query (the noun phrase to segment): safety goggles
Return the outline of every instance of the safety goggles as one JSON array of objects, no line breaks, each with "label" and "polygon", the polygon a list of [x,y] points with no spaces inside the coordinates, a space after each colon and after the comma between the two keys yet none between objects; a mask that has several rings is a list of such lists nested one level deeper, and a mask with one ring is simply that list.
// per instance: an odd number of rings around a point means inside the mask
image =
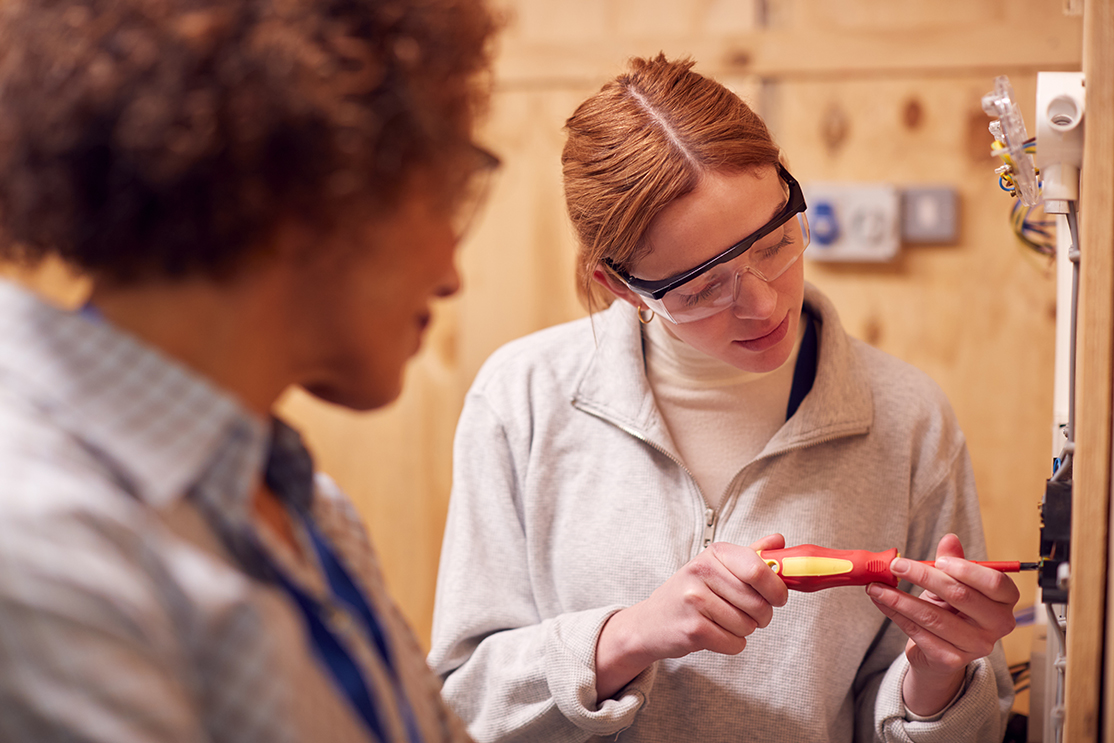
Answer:
[{"label": "safety goggles", "polygon": [[455,194],[454,202],[452,206],[451,224],[454,236],[460,241],[472,226],[486,201],[490,193],[494,176],[501,163],[497,156],[480,146],[472,145],[469,154],[470,161],[466,167],[466,174]]},{"label": "safety goggles", "polygon": [[742,275],[748,272],[765,282],[770,282],[781,276],[801,255],[809,243],[809,228],[805,211],[807,206],[799,184],[780,164],[777,169],[787,191],[787,203],[766,225],[718,255],[698,266],[669,278],[651,281],[637,278],[622,270],[607,258],[603,261],[631,290],[643,297],[648,307],[674,323],[693,322],[718,313],[734,305],[739,298]]}]

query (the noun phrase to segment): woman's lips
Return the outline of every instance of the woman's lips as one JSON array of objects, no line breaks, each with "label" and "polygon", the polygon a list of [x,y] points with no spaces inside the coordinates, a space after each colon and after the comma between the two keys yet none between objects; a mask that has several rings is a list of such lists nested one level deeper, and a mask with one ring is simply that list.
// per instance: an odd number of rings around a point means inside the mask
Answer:
[{"label": "woman's lips", "polygon": [[736,340],[734,343],[751,352],[759,352],[764,351],[775,346],[785,338],[788,331],[789,323],[789,315],[787,312],[782,321],[773,329],[764,335],[754,338],[746,340]]}]

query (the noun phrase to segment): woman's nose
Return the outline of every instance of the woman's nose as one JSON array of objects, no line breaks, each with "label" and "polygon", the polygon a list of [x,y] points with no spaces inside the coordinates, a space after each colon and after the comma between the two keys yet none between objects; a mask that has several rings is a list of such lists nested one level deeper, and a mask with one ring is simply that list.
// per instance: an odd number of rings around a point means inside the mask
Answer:
[{"label": "woman's nose", "polygon": [[740,319],[767,319],[775,313],[777,305],[777,291],[768,283],[752,273],[747,268],[736,274],[735,279],[733,313]]}]

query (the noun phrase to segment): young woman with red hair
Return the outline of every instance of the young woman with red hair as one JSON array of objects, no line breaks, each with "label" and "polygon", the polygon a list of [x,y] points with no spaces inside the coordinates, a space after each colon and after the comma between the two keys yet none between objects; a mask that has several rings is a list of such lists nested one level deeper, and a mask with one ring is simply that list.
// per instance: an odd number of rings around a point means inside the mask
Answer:
[{"label": "young woman with red hair", "polygon": [[[640,61],[581,105],[570,119],[563,160],[568,210],[580,242],[579,282],[595,315],[509,343],[489,359],[468,395],[458,430],[453,493],[443,550],[430,662],[445,679],[444,692],[478,740],[767,741],[996,741],[1001,739],[1013,688],[997,641],[1011,630],[1018,590],[1006,576],[962,559],[983,556],[984,544],[974,481],[963,435],[942,392],[925,374],[846,335],[832,304],[804,279],[801,257],[809,238],[804,195],[759,116],[725,87],[661,56]],[[891,570],[920,596],[882,584],[793,594],[756,553],[788,543],[879,551],[893,547],[914,560],[937,558],[935,569],[899,558]]]}]

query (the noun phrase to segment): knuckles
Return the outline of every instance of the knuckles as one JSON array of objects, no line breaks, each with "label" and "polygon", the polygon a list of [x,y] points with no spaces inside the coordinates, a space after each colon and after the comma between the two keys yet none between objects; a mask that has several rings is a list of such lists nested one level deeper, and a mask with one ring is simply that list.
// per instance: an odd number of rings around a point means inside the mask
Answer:
[{"label": "knuckles", "polygon": [[707,600],[706,587],[702,584],[685,586],[680,595],[680,600],[683,605],[691,609],[698,610],[705,606]]},{"label": "knuckles", "polygon": [[977,592],[969,586],[953,579],[943,591],[942,594],[938,593],[947,603],[953,606],[963,606],[969,603]]},{"label": "knuckles", "polygon": [[714,577],[718,571],[717,566],[711,563],[702,555],[687,564],[684,569],[689,575],[703,583],[707,583],[710,579]]},{"label": "knuckles", "polygon": [[739,579],[746,583],[753,585],[760,582],[766,577],[766,573],[772,574],[772,572],[766,563],[755,560],[750,560],[741,565],[736,568],[736,574]]},{"label": "knuckles", "polygon": [[938,636],[945,636],[948,625],[947,618],[939,609],[935,607],[919,612],[919,616],[911,619],[915,624],[927,631]]}]

